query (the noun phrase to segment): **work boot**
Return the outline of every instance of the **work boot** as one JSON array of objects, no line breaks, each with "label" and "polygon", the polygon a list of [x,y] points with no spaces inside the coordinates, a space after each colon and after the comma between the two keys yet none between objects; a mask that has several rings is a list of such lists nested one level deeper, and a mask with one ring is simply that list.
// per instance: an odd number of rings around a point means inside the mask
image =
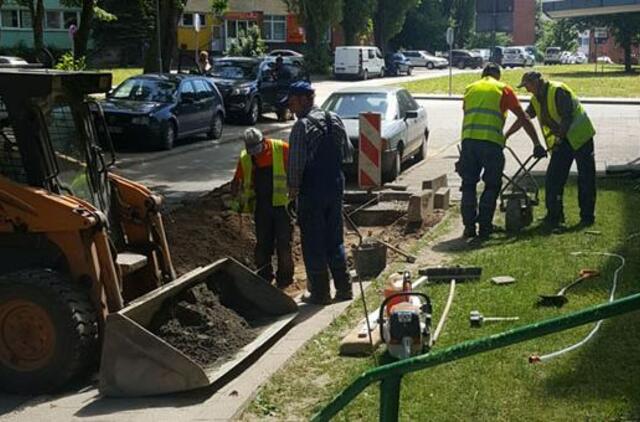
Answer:
[{"label": "work boot", "polygon": [[353,292],[351,288],[347,289],[349,290],[337,290],[333,300],[335,302],[349,301],[353,299]]},{"label": "work boot", "polygon": [[321,296],[315,295],[310,292],[305,292],[300,300],[304,303],[323,306],[328,305],[332,303],[331,296]]},{"label": "work boot", "polygon": [[493,232],[494,232],[494,229],[492,225],[488,225],[490,226],[480,226],[478,234],[478,237],[483,240],[488,240]]},{"label": "work boot", "polygon": [[463,233],[463,237],[466,238],[473,238],[477,236],[475,225],[473,226],[465,226]]}]

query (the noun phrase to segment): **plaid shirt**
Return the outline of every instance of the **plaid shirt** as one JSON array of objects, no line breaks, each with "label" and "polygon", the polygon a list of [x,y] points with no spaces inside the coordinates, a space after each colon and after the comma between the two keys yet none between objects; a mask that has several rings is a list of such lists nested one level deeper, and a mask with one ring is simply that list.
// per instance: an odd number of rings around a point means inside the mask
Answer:
[{"label": "plaid shirt", "polygon": [[[300,188],[306,164],[313,161],[321,140],[324,138],[326,129],[325,111],[314,105],[306,114],[297,120],[292,129],[289,139],[289,160],[287,176],[288,176],[288,186],[292,188]],[[343,162],[352,162],[353,158],[353,147],[349,141],[343,122],[335,113],[330,112],[332,124],[332,132],[334,139],[338,141],[342,147]],[[317,120],[322,128],[322,130],[310,121],[306,116],[310,116]]]}]

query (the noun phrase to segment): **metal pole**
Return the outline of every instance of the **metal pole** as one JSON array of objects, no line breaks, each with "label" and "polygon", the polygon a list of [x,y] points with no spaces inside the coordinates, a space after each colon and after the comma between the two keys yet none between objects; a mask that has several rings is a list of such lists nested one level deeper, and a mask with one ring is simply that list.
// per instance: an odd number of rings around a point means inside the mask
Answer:
[{"label": "metal pole", "polygon": [[397,422],[398,420],[401,383],[402,377],[400,376],[395,376],[393,377],[385,378],[380,383],[380,407],[379,420],[383,422]]},{"label": "metal pole", "polygon": [[449,96],[453,95],[452,94],[452,45],[450,42],[449,47]]},{"label": "metal pole", "polygon": [[161,0],[156,0],[155,4],[156,12],[156,26],[157,48],[158,72],[162,73],[163,69],[162,62],[162,57],[161,46],[162,44],[161,39],[160,16],[160,10],[159,1]]}]

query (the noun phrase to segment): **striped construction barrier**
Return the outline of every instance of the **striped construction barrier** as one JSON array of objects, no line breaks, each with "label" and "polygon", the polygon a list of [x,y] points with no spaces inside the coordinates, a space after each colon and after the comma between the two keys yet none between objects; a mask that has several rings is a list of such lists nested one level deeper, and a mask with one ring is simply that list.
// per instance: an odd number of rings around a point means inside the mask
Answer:
[{"label": "striped construction barrier", "polygon": [[359,120],[359,148],[358,171],[358,179],[359,187],[365,189],[378,187],[382,185],[381,168],[382,164],[381,143],[381,117],[380,113],[361,113]]}]

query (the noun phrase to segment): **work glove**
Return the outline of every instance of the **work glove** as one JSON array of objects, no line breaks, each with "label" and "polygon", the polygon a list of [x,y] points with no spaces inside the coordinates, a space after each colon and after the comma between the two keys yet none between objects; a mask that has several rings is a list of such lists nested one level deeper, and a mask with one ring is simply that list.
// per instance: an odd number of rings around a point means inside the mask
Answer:
[{"label": "work glove", "polygon": [[538,159],[545,158],[547,157],[547,152],[543,146],[541,145],[535,145],[534,148],[533,152],[533,156]]}]

